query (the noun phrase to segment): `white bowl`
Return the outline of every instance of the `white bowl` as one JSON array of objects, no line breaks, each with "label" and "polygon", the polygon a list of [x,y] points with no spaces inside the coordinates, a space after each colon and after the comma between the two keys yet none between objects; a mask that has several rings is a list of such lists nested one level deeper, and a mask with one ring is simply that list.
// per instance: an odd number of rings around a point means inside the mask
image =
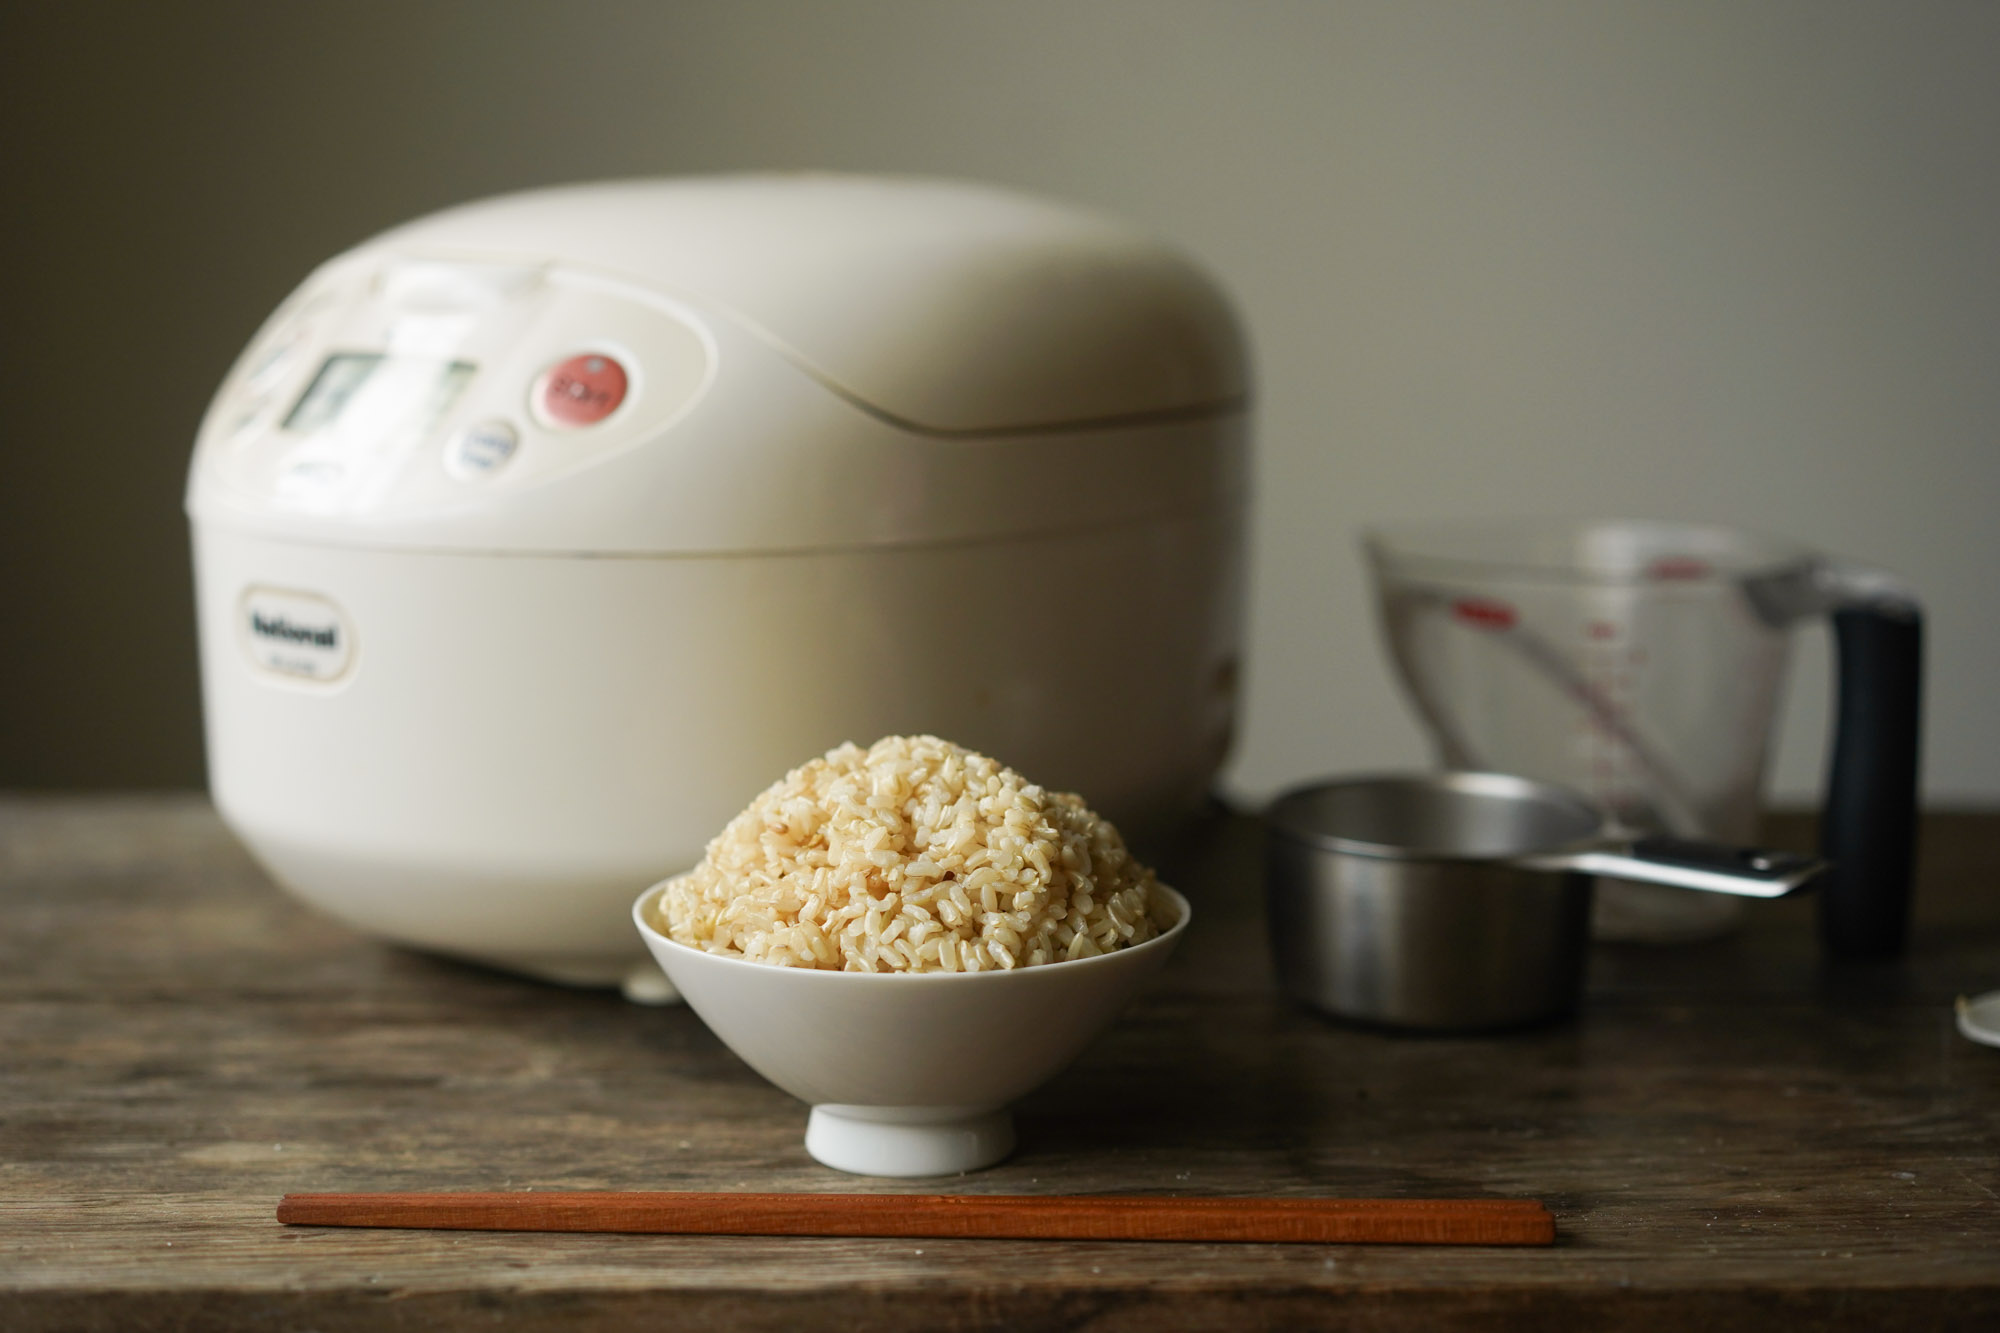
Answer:
[{"label": "white bowl", "polygon": [[632,914],[641,936],[674,986],[716,1035],[759,1074],[812,1106],[804,1146],[817,1161],[843,1171],[880,1176],[928,1176],[968,1171],[1003,1160],[1015,1143],[1009,1104],[1051,1078],[1077,1056],[1172,953],[1192,916],[1186,898],[1171,889],[1159,889],[1178,914],[1174,924],[1151,941],[1087,959],[981,973],[870,974],[778,966],[707,952],[675,942],[650,926],[646,910],[665,885],[654,885],[635,902]]}]

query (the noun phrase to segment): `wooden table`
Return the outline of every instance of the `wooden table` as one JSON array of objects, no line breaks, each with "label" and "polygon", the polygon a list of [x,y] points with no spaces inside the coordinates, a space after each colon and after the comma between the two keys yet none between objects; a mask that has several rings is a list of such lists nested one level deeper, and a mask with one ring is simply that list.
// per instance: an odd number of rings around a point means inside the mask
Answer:
[{"label": "wooden table", "polygon": [[560,990],[381,946],[301,908],[272,888],[197,797],[0,799],[0,1329],[770,1328],[1003,1329],[1658,1327],[1697,1329],[2000,1327],[2000,1054],[1954,1033],[1952,996],[2000,986],[2000,815],[1933,816],[1927,823],[1918,927],[1906,962],[1834,972],[1818,962],[1807,902],[1760,905],[1746,929],[1726,941],[1672,950],[1598,950],[1581,1021],[1509,1037],[1413,1039],[1341,1028],[1274,998],[1257,913],[1255,827],[1222,820],[1178,868],[1200,914],[1185,950],[1109,1036],[1019,1109],[1021,1148],[1008,1164],[943,1186],[962,1191],[1541,1197],[1557,1212],[1561,1241],[1549,1250],[584,1236],[290,1229],[272,1220],[277,1196],[292,1190],[603,1188],[934,1191],[940,1186],[850,1179],[814,1165],[800,1147],[805,1109],[742,1067],[686,1009],[642,1010],[607,994]]}]

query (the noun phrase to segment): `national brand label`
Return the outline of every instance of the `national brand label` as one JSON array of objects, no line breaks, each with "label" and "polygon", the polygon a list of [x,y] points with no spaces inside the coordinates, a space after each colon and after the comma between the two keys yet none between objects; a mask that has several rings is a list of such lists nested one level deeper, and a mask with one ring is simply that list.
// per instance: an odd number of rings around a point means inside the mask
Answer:
[{"label": "national brand label", "polygon": [[345,675],[353,661],[354,639],[351,626],[337,605],[324,596],[304,591],[254,587],[242,594],[238,611],[239,637],[251,662],[256,668],[297,680],[331,682]]}]

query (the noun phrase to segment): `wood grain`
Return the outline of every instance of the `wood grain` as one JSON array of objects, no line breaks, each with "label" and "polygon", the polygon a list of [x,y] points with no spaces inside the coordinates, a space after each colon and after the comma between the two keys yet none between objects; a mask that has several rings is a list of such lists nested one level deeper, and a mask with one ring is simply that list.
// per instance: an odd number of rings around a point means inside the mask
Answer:
[{"label": "wood grain", "polygon": [[290,1225],[509,1231],[844,1237],[1081,1240],[1255,1243],[1478,1245],[1547,1245],[1555,1240],[1554,1219],[1539,1202],[1522,1200],[1406,1200],[1199,1198],[1126,1196],[866,1194],[627,1191],[356,1193],[287,1194],[277,1206],[277,1221]]},{"label": "wood grain", "polygon": [[[910,1185],[839,1176],[804,1154],[805,1108],[742,1067],[685,1009],[649,1010],[387,948],[299,907],[270,886],[198,798],[0,798],[0,1328],[13,1330],[509,1328],[588,1333],[640,1328],[1045,1330],[1544,1327],[1899,1330],[2000,1327],[2000,1056],[1954,1033],[1951,998],[2000,985],[2000,817],[1970,814],[1927,819],[1911,953],[1901,962],[1829,969],[1817,954],[1810,901],[1755,904],[1738,936],[1691,948],[1595,950],[1584,1012],[1569,1025],[1484,1037],[1407,1038],[1331,1023],[1277,1001],[1266,964],[1252,826],[1226,821],[1177,857],[1171,878],[1197,899],[1198,927],[1160,979],[1073,1068],[1016,1108],[1021,1147],[1007,1163],[942,1185],[957,1194],[1544,1199],[1560,1225],[1555,1246],[1515,1248],[449,1232],[283,1227],[271,1215],[286,1191],[530,1190],[847,1191],[897,1197]],[[1809,847],[1810,828],[1790,820],[1778,840]]]}]

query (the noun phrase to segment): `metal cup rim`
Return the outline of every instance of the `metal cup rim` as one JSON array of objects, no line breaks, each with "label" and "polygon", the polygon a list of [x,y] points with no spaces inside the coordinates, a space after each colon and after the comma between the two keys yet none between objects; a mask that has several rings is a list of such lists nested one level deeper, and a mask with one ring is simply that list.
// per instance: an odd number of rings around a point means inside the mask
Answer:
[{"label": "metal cup rim", "polygon": [[[1605,826],[1602,811],[1584,796],[1560,785],[1506,773],[1466,770],[1376,772],[1314,780],[1286,789],[1268,803],[1262,817],[1269,833],[1314,849],[1386,861],[1490,866],[1525,856],[1553,853],[1598,842]],[[1406,786],[1560,805],[1589,821],[1587,830],[1578,837],[1504,852],[1466,852],[1373,841],[1329,832],[1298,819],[1295,809],[1325,792],[1375,786]]]}]

